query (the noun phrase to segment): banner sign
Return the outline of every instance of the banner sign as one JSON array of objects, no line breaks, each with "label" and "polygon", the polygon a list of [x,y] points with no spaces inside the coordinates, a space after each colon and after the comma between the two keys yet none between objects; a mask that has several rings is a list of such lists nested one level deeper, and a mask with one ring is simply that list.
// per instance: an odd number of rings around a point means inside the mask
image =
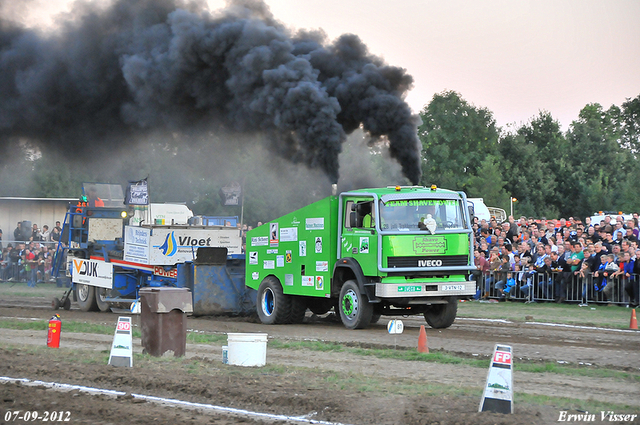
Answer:
[{"label": "banner sign", "polygon": [[129,181],[126,194],[125,205],[149,205],[149,196],[147,178],[139,181]]},{"label": "banner sign", "polygon": [[85,259],[73,258],[72,267],[72,282],[110,289],[113,287],[113,264],[101,261]]}]

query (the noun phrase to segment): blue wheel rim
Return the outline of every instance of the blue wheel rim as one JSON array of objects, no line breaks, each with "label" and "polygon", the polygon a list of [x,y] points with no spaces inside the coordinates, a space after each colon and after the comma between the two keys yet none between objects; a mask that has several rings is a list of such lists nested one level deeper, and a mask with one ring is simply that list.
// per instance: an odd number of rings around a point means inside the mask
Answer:
[{"label": "blue wheel rim", "polygon": [[267,288],[264,292],[262,298],[262,303],[261,301],[263,311],[266,316],[270,316],[273,314],[274,310],[274,295],[271,289]]}]

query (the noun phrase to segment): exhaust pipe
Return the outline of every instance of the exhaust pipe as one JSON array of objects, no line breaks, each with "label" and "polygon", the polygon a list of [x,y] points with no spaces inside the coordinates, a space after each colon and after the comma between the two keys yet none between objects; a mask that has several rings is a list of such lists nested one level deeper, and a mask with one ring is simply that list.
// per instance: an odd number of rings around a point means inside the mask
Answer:
[{"label": "exhaust pipe", "polygon": [[337,194],[337,184],[332,184],[331,187],[332,187],[332,191],[331,192],[332,196],[336,196]]}]

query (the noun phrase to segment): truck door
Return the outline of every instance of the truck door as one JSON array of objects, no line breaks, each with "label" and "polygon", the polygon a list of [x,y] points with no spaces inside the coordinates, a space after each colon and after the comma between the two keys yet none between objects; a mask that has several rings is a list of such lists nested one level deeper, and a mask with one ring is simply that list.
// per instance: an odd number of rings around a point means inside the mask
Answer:
[{"label": "truck door", "polygon": [[345,200],[342,235],[342,257],[351,257],[358,261],[365,275],[377,275],[377,267],[378,241],[377,236],[375,211],[373,198],[358,198]]}]

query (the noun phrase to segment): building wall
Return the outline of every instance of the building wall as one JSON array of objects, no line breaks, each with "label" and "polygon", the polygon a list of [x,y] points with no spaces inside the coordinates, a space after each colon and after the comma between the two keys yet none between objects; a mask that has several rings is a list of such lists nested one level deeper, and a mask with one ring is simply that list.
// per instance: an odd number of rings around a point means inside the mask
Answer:
[{"label": "building wall", "polygon": [[31,224],[37,224],[41,230],[43,225],[48,225],[50,230],[54,227],[56,221],[64,222],[65,216],[70,202],[76,202],[71,198],[0,198],[0,228],[4,232],[2,237],[4,246],[13,239],[13,233],[18,221],[31,221]]}]

